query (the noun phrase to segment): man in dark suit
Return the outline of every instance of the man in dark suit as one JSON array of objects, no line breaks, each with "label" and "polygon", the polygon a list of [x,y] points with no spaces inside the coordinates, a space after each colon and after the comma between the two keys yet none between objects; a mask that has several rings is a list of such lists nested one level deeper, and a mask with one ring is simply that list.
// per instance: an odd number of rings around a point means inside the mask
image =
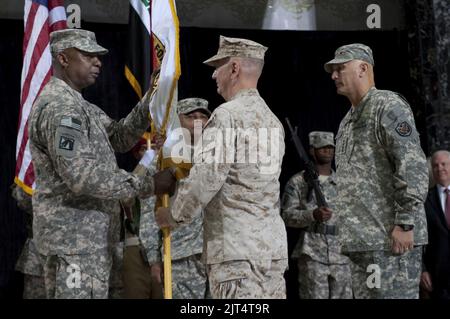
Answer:
[{"label": "man in dark suit", "polygon": [[431,160],[433,176],[436,183],[429,191],[425,206],[427,217],[429,242],[424,251],[423,264],[423,270],[421,278],[421,286],[423,290],[430,293],[432,298],[443,299],[450,299],[450,152],[441,150],[434,153]]}]

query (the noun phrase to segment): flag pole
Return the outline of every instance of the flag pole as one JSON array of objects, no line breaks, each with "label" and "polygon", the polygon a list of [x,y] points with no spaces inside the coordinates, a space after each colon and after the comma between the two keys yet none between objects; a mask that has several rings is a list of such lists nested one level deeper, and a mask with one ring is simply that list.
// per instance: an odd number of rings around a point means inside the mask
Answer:
[{"label": "flag pole", "polygon": [[[171,252],[171,233],[169,228],[162,228],[163,240],[163,256],[164,278],[164,299],[172,299],[172,275]],[[160,199],[161,199],[161,207],[169,208],[169,194],[163,194]],[[147,148],[151,149],[152,144],[150,139],[147,139]],[[163,169],[165,167],[160,166],[160,169]],[[151,125],[153,130],[155,126]],[[159,156],[162,156],[161,152]]]},{"label": "flag pole", "polygon": [[[169,57],[173,58],[175,70],[171,83],[169,94],[167,95],[168,99],[166,103],[165,115],[158,131],[162,136],[166,136],[166,131],[169,120],[170,112],[174,98],[176,99],[177,89],[177,83],[181,73],[179,49],[179,23],[174,0],[167,0],[163,1],[150,1],[150,16],[152,20],[154,19],[153,14],[156,9],[160,14],[155,16],[168,18],[160,13],[168,12],[160,8],[167,8],[167,4],[170,8],[172,22],[174,46],[169,46],[170,51]],[[172,275],[171,252],[171,233],[170,228],[162,228],[163,238],[164,291],[164,299],[172,299]],[[165,48],[164,44],[158,45],[155,42],[158,35],[158,29],[152,28],[151,44],[153,57],[152,61],[156,62],[161,68],[163,65],[163,57],[169,52],[165,52],[160,58],[159,54],[155,54],[157,46]],[[159,168],[163,169],[174,166],[174,164],[164,159],[161,150],[159,159],[160,163]],[[164,194],[160,199],[161,206],[165,208],[169,208],[169,194]],[[167,30],[165,28],[161,30],[160,37],[168,37],[164,34]],[[155,26],[165,25],[165,23],[159,24],[155,22]],[[153,26],[153,20],[150,24]],[[175,55],[172,57],[172,51]]]},{"label": "flag pole", "polygon": [[[171,253],[171,233],[169,228],[166,227],[162,229],[163,237],[163,242],[164,252],[163,256],[164,274],[164,299],[172,299],[172,276]],[[169,208],[169,195],[165,193],[162,197],[162,207]]]},{"label": "flag pole", "polygon": [[[169,228],[162,228],[163,240],[163,256],[164,278],[164,299],[172,299],[172,275],[171,252],[171,236]],[[154,36],[152,32],[150,34],[150,48],[151,64],[155,67],[161,67],[162,61],[158,59],[155,53],[156,47],[155,49]],[[161,206],[165,208],[169,208],[169,194],[164,194],[161,198]],[[149,10],[150,22],[152,19],[152,0],[149,3]],[[167,123],[163,123],[162,130],[161,134],[165,135],[165,132]],[[156,132],[156,128],[153,121],[151,127],[153,132]],[[160,163],[162,163],[162,151],[160,154]],[[149,140],[148,145],[149,149],[151,144]],[[160,169],[165,168],[160,165]]]}]

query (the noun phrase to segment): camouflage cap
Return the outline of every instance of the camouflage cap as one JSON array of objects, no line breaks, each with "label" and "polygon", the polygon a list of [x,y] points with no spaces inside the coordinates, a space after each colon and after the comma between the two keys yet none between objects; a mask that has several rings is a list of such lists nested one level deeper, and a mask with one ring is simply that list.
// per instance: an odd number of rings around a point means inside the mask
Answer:
[{"label": "camouflage cap", "polygon": [[205,112],[208,116],[212,114],[208,108],[208,101],[204,99],[200,98],[187,98],[182,100],[178,101],[177,106],[177,113],[180,114],[187,114],[192,112],[198,110]]},{"label": "camouflage cap", "polygon": [[335,146],[334,141],[334,135],[332,132],[318,131],[314,131],[309,133],[309,145],[315,148],[319,148],[327,146]]},{"label": "camouflage cap", "polygon": [[332,73],[331,65],[345,63],[355,59],[364,61],[374,66],[374,61],[372,51],[369,47],[363,44],[358,43],[354,43],[339,47],[335,52],[335,58],[324,64],[325,72]]},{"label": "camouflage cap", "polygon": [[268,48],[256,42],[249,40],[245,39],[225,37],[221,35],[220,40],[219,48],[217,54],[202,63],[210,66],[214,66],[216,62],[222,59],[230,57],[244,57],[257,59],[264,60],[264,56],[267,49]]},{"label": "camouflage cap", "polygon": [[95,34],[91,31],[79,29],[65,29],[50,33],[50,43],[52,57],[56,55],[66,49],[71,48],[76,48],[82,51],[90,53],[96,53],[100,55],[108,54],[108,50],[101,46],[97,44]]}]

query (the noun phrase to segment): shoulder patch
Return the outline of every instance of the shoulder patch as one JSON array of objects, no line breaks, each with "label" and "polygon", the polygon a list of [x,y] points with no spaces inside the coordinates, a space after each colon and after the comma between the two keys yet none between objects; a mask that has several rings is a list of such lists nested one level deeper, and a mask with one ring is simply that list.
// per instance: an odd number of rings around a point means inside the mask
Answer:
[{"label": "shoulder patch", "polygon": [[412,132],[412,129],[410,125],[407,121],[403,121],[403,122],[398,123],[395,129],[395,130],[400,136],[405,137],[410,136]]},{"label": "shoulder patch", "polygon": [[75,118],[71,117],[62,117],[61,119],[60,126],[63,126],[71,128],[77,130],[77,131],[81,131],[81,121]]},{"label": "shoulder patch", "polygon": [[55,150],[57,155],[62,156],[66,158],[71,158],[75,156],[80,143],[81,136],[81,132],[64,126],[59,126],[56,131],[56,135],[55,137],[54,144]]},{"label": "shoulder patch", "polygon": [[75,139],[72,137],[62,135],[60,136],[59,145],[59,149],[63,150],[72,151],[73,152]]}]

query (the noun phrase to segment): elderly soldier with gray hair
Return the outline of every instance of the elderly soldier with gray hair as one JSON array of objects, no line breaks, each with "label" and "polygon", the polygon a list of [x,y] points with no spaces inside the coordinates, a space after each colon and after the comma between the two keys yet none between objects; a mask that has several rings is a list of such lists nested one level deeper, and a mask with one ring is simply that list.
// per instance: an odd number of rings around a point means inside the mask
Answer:
[{"label": "elderly soldier with gray hair", "polygon": [[354,296],[358,298],[418,298],[421,267],[421,246],[427,243],[427,233],[424,203],[427,194],[428,172],[425,156],[420,146],[420,141],[410,106],[402,96],[394,92],[375,88],[372,51],[368,46],[356,43],[342,46],[336,50],[334,59],[324,65],[326,71],[330,73],[338,94],[346,96],[351,103],[351,108],[340,124],[336,146],[336,156],[338,195],[336,205],[339,212],[343,251],[351,258]]},{"label": "elderly soldier with gray hair", "polygon": [[[173,299],[203,299],[209,296],[207,289],[207,279],[205,265],[201,259],[201,255],[203,247],[203,211],[198,216],[194,217],[191,223],[182,226],[174,230],[171,234],[171,253],[172,265]],[[141,219],[141,240],[155,280],[161,283],[162,267],[162,234],[159,227],[156,223],[153,211],[155,205],[153,205],[150,212],[146,212]],[[177,110],[181,125],[191,137],[185,139],[193,144],[199,137],[193,135],[201,133],[203,128],[207,122],[211,113],[208,108],[208,101],[200,98],[189,98],[178,101]],[[194,129],[197,121],[200,124],[198,132]]]},{"label": "elderly soldier with gray hair", "polygon": [[299,294],[301,299],[352,299],[350,263],[348,257],[341,254],[341,246],[337,237],[339,229],[337,223],[338,218],[333,211],[337,193],[336,176],[331,167],[334,156],[334,140],[332,132],[313,131],[309,134],[310,154],[314,161],[320,184],[329,207],[319,207],[314,193],[304,177],[304,171],[298,173],[291,178],[286,185],[282,200],[282,215],[287,227],[301,228],[300,238],[293,251],[292,257],[298,260],[298,272]]},{"label": "elderly soldier with gray hair", "polygon": [[[283,274],[287,267],[287,242],[285,226],[280,216],[279,195],[279,177],[284,149],[284,133],[282,125],[256,90],[258,80],[262,72],[266,48],[260,44],[246,39],[229,38],[221,36],[218,54],[203,62],[215,68],[212,78],[217,82],[217,92],[227,101],[214,111],[203,132],[203,149],[196,153],[194,164],[188,177],[180,183],[177,195],[170,209],[160,209],[155,216],[160,226],[175,226],[188,223],[203,210],[204,214],[204,257],[206,262],[211,293],[213,298],[286,298],[286,289]],[[258,134],[267,138],[254,140]],[[273,156],[265,158],[267,151]],[[240,134],[245,131],[249,134]]]},{"label": "elderly soldier with gray hair", "polygon": [[[36,186],[33,196],[33,233],[35,242],[43,261],[46,293],[48,298],[107,298],[113,248],[119,240],[120,213],[119,200],[167,192],[167,188],[148,169],[141,177],[118,168],[114,152],[126,152],[134,145],[149,125],[148,116],[148,106],[149,92],[124,120],[117,122],[108,117],[101,109],[85,100],[81,94],[82,89],[94,84],[100,72],[101,64],[99,57],[109,51],[98,45],[93,32],[77,29],[68,29],[51,33],[50,40],[54,74],[36,101],[30,114],[29,137],[36,179]],[[145,168],[150,166],[153,155],[149,150],[139,164]],[[164,171],[159,174],[162,182],[173,179],[170,172]]]}]

